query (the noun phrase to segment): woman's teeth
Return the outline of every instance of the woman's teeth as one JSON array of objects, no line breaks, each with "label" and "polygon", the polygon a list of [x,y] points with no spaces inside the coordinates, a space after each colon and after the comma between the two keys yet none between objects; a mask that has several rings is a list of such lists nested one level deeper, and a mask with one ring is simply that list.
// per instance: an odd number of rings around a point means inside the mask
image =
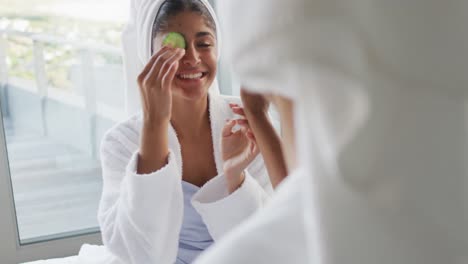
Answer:
[{"label": "woman's teeth", "polygon": [[199,79],[201,78],[203,74],[201,73],[198,73],[194,74],[180,74],[180,78],[185,79]]}]

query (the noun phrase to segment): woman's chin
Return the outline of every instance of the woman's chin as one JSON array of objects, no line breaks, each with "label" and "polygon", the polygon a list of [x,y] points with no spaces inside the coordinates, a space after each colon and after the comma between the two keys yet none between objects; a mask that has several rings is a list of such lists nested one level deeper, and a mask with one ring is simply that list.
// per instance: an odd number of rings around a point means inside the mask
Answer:
[{"label": "woman's chin", "polygon": [[183,97],[186,99],[200,99],[206,95],[208,91],[209,86],[204,83],[191,84],[181,83],[183,84],[177,83],[179,84],[174,85],[174,89],[173,91],[174,95]]}]

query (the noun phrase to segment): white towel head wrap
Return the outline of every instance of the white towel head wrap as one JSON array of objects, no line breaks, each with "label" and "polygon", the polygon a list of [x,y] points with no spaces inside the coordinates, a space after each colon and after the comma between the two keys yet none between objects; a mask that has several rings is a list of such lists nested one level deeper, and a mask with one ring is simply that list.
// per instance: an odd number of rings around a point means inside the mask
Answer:
[{"label": "white towel head wrap", "polygon": [[466,163],[468,152],[466,110],[468,56],[467,3],[462,1],[448,3],[422,0],[404,1],[288,0],[222,0],[219,7],[228,57],[243,86],[254,91],[280,94],[295,100],[296,126],[299,165],[305,168],[309,181],[304,189],[304,210],[308,225],[305,229],[310,239],[311,258],[308,263],[360,263],[364,264],[379,263],[467,263],[468,239],[468,177]]},{"label": "white towel head wrap", "polygon": [[[141,110],[139,92],[136,80],[138,75],[142,70],[151,57],[152,33],[154,22],[160,8],[163,3],[171,0],[131,0],[131,7],[129,20],[122,34],[122,39],[123,53],[125,76],[127,85],[126,90],[126,109],[127,115],[131,115]],[[221,46],[221,34],[219,28],[219,24],[215,12],[207,0],[198,0],[206,7],[214,21],[216,26],[216,31],[218,56],[219,61]],[[210,92],[219,93],[218,82],[215,78],[210,88]]]}]

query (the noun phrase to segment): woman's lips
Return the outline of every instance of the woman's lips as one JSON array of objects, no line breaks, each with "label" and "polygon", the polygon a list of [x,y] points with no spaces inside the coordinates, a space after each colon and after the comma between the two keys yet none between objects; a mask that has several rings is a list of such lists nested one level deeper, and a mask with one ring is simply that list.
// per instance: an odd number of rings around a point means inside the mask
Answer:
[{"label": "woman's lips", "polygon": [[207,72],[192,72],[188,73],[188,72],[186,73],[180,73],[176,74],[177,79],[184,81],[198,81],[204,78],[207,74]]}]

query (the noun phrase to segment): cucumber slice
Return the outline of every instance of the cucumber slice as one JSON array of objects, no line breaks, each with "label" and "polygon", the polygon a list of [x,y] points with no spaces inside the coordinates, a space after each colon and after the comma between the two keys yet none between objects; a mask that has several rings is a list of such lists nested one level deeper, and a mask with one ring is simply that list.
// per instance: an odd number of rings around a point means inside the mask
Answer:
[{"label": "cucumber slice", "polygon": [[179,33],[175,32],[171,32],[167,34],[162,43],[164,47],[165,46],[168,45],[175,48],[180,48],[185,49],[186,46],[184,36]]}]

